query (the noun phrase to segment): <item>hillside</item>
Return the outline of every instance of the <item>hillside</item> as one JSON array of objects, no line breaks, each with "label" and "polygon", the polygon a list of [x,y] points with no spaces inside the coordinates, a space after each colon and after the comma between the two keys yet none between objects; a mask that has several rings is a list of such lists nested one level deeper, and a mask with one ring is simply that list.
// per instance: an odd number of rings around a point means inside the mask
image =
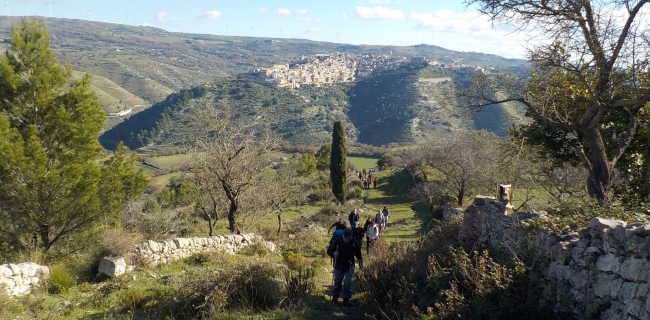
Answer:
[{"label": "hillside", "polygon": [[235,116],[249,122],[265,122],[283,139],[295,144],[319,145],[331,140],[331,125],[337,120],[345,121],[348,141],[374,145],[387,145],[391,143],[412,143],[425,140],[451,131],[473,129],[478,127],[503,134],[503,129],[518,119],[502,116],[505,112],[502,106],[488,109],[477,116],[491,120],[476,124],[477,120],[457,115],[441,96],[444,90],[454,90],[453,80],[461,75],[452,71],[433,66],[419,66],[407,65],[396,70],[384,71],[351,84],[335,84],[322,86],[304,85],[296,89],[273,87],[239,79],[230,78],[170,95],[167,99],[137,114],[103,134],[100,140],[105,148],[112,148],[120,141],[124,141],[131,149],[154,145],[158,148],[180,146],[193,136],[195,129],[191,119],[192,109],[200,106],[229,107]]},{"label": "hillside", "polygon": [[[319,144],[329,139],[328,128],[334,120],[350,121],[349,139],[378,146],[395,142],[411,142],[427,139],[433,135],[462,128],[484,128],[502,134],[512,120],[504,120],[505,115],[516,120],[519,116],[516,108],[495,107],[471,121],[454,115],[452,110],[441,101],[441,89],[453,90],[453,82],[467,75],[438,68],[405,68],[362,79],[350,85],[301,88],[297,91],[272,89],[257,85],[239,87],[240,94],[223,93],[221,86],[234,85],[230,80],[220,84],[222,79],[248,72],[257,67],[294,62],[302,56],[336,52],[410,57],[416,55],[435,60],[443,64],[461,63],[468,66],[479,66],[518,70],[524,66],[525,61],[472,52],[456,52],[432,45],[418,45],[409,47],[354,45],[312,41],[301,39],[279,39],[176,33],[155,28],[70,19],[45,18],[52,38],[51,45],[62,63],[69,62],[79,77],[81,71],[94,74],[93,88],[104,104],[108,116],[105,131],[129,117],[129,123],[110,131],[103,139],[107,147],[120,140],[130,141],[132,147],[151,143],[176,145],[178,136],[185,128],[167,129],[163,132],[156,128],[156,121],[161,120],[170,93],[203,85],[213,88],[217,96],[228,95],[238,110],[248,110],[253,114],[260,113],[284,138],[293,142]],[[6,49],[11,26],[19,20],[14,17],[0,17],[0,37],[6,39],[0,45],[0,49]],[[163,103],[155,109],[141,115],[135,115],[158,102]],[[214,97],[195,103],[214,103]]]},{"label": "hillside", "polygon": [[[299,59],[302,55],[339,52],[353,52],[361,54],[391,54],[409,57],[415,54],[447,63],[456,62],[472,65],[480,65],[501,68],[515,68],[525,64],[524,60],[508,59],[494,55],[451,51],[438,46],[420,45],[410,47],[354,45],[312,41],[301,39],[257,38],[168,32],[157,28],[72,19],[43,18],[47,23],[52,39],[52,48],[56,51],[61,62],[70,62],[74,70],[89,72],[106,78],[151,104],[163,100],[172,91],[212,82],[218,79],[250,71],[254,68],[279,63],[289,63]],[[11,26],[20,18],[1,16],[0,21],[0,37],[8,39]]]}]

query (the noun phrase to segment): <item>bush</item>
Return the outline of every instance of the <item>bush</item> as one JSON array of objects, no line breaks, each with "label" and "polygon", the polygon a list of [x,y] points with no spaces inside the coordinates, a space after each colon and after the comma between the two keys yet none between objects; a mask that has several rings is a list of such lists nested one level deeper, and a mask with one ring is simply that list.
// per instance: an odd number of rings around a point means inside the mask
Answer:
[{"label": "bush", "polygon": [[287,295],[290,300],[302,298],[312,292],[315,288],[315,270],[311,265],[311,261],[302,255],[302,254],[291,251],[285,251],[283,258],[288,268],[284,272],[285,283]]},{"label": "bush", "polygon": [[262,257],[268,254],[268,249],[263,245],[258,243],[254,243],[252,244],[242,248],[238,251],[238,253],[243,255],[252,256],[256,255],[257,256]]},{"label": "bush", "polygon": [[553,318],[552,304],[547,307],[541,304],[541,292],[528,289],[537,287],[531,272],[522,262],[532,262],[532,256],[518,253],[517,259],[512,255],[512,251],[489,248],[474,250],[466,250],[457,243],[458,219],[450,222],[436,222],[432,231],[415,244],[390,246],[381,240],[374,247],[372,264],[356,273],[358,286],[366,293],[361,298],[367,313],[379,317],[390,313],[393,318],[426,318],[431,317],[443,319],[542,319]]},{"label": "bush", "polygon": [[310,202],[327,201],[331,201],[334,199],[334,195],[332,193],[331,189],[321,188],[320,188],[312,190],[307,197]]},{"label": "bush", "polygon": [[74,285],[75,281],[74,277],[70,273],[65,266],[61,264],[58,264],[51,267],[49,277],[47,284],[47,292],[55,294],[62,293],[68,290]]},{"label": "bush", "polygon": [[135,245],[143,241],[143,237],[139,234],[118,228],[114,229],[108,229],[102,232],[99,238],[98,244],[101,252],[104,256],[115,256],[128,258]]},{"label": "bush", "polygon": [[348,200],[352,199],[361,198],[363,195],[363,189],[359,187],[355,187],[351,189],[350,189],[347,196]]},{"label": "bush", "polygon": [[174,285],[177,290],[163,304],[161,319],[167,316],[173,318],[196,318],[213,319],[227,312],[247,310],[266,310],[276,307],[285,296],[285,288],[279,279],[280,271],[273,265],[266,263],[255,263],[248,265],[238,265],[233,268],[219,272],[209,271],[198,273],[179,282]]},{"label": "bush", "polygon": [[363,184],[361,180],[357,178],[353,178],[349,180],[348,181],[348,189],[351,189],[355,187],[362,188],[363,186]]},{"label": "bush", "polygon": [[213,254],[212,254],[205,252],[198,252],[200,253],[195,253],[188,257],[184,259],[184,263],[188,265],[197,266],[203,266],[209,263],[213,258]]},{"label": "bush", "polygon": [[128,310],[132,312],[137,309],[155,306],[160,301],[165,299],[172,294],[174,290],[170,286],[166,286],[147,287],[141,287],[137,286],[129,288],[117,292],[117,298],[118,306],[123,310]]}]

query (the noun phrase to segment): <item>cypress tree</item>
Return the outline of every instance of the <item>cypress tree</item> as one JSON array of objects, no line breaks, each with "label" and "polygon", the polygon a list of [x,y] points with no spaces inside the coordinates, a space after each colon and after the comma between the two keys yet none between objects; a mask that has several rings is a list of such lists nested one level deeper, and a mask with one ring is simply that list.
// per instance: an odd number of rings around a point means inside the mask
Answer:
[{"label": "cypress tree", "polygon": [[347,164],[347,157],[345,136],[345,132],[343,124],[341,121],[337,121],[334,125],[332,136],[331,154],[330,163],[330,171],[332,190],[333,193],[339,203],[344,203],[346,198],[347,188],[346,178]]}]

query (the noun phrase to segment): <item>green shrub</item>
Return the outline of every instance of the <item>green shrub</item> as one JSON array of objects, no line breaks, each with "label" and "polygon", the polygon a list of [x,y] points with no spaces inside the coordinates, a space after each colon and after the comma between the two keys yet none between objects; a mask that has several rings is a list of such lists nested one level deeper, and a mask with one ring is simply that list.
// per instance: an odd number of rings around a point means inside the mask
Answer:
[{"label": "green shrub", "polygon": [[185,258],[183,262],[188,265],[197,266],[203,266],[207,264],[214,258],[214,254],[209,253],[205,252],[198,252],[200,253],[195,253],[190,256],[186,258]]},{"label": "green shrub", "polygon": [[363,195],[363,189],[355,186],[354,188],[350,189],[347,196],[349,201],[349,199],[361,198]]},{"label": "green shrub", "polygon": [[294,269],[288,269],[284,271],[286,292],[287,296],[290,300],[298,299],[309,295],[315,288],[315,270],[311,267],[299,266]]},{"label": "green shrub", "polygon": [[355,187],[362,188],[363,186],[363,184],[361,180],[357,178],[358,179],[350,179],[348,183],[348,189],[351,189]]},{"label": "green shrub", "polygon": [[57,264],[50,267],[50,271],[49,278],[47,284],[47,292],[55,294],[61,293],[66,291],[74,285],[75,281],[74,277],[70,273],[65,266],[61,264]]},{"label": "green shrub", "polygon": [[158,285],[153,287],[147,286],[136,286],[117,292],[117,297],[118,307],[123,310],[128,310],[132,312],[135,310],[153,306],[162,300],[166,299],[169,295],[170,297],[174,291],[170,286]]},{"label": "green shrub", "polygon": [[237,252],[240,254],[250,256],[257,256],[262,257],[268,254],[268,250],[264,245],[257,243],[255,243],[242,248]]},{"label": "green shrub", "polygon": [[312,202],[325,201],[331,201],[334,199],[334,195],[332,193],[331,189],[320,188],[312,190],[307,196],[307,199]]}]

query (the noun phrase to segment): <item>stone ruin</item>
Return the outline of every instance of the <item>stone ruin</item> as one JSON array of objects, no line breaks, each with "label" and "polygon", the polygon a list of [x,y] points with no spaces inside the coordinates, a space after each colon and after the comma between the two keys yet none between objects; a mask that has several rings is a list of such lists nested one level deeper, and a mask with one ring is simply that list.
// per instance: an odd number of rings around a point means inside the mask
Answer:
[{"label": "stone ruin", "polygon": [[10,296],[16,296],[30,293],[34,287],[38,286],[45,280],[49,279],[49,268],[32,262],[23,262],[25,263],[13,264],[8,264],[0,265],[0,294],[5,293]]},{"label": "stone ruin", "polygon": [[107,276],[112,277],[120,275],[130,271],[135,267],[144,265],[151,266],[167,263],[188,257],[196,253],[211,252],[223,252],[233,254],[243,248],[253,244],[260,244],[272,252],[275,250],[275,245],[271,242],[266,241],[262,238],[253,234],[231,234],[200,238],[178,238],[170,240],[160,241],[154,241],[150,240],[136,245],[129,255],[129,257],[115,257],[113,256],[105,257],[101,260],[98,271],[98,276]]},{"label": "stone ruin", "polygon": [[650,224],[632,223],[628,224],[622,221],[599,218],[592,219],[587,228],[580,230],[567,229],[560,231],[530,228],[544,214],[519,212],[508,215],[504,214],[504,204],[488,197],[478,197],[474,204],[467,208],[459,232],[459,240],[467,244],[484,243],[493,246],[500,245],[516,250],[523,248],[536,251],[541,263],[538,275],[542,281],[542,289],[548,302],[552,303],[555,311],[562,314],[570,314],[579,319],[650,319]]}]

